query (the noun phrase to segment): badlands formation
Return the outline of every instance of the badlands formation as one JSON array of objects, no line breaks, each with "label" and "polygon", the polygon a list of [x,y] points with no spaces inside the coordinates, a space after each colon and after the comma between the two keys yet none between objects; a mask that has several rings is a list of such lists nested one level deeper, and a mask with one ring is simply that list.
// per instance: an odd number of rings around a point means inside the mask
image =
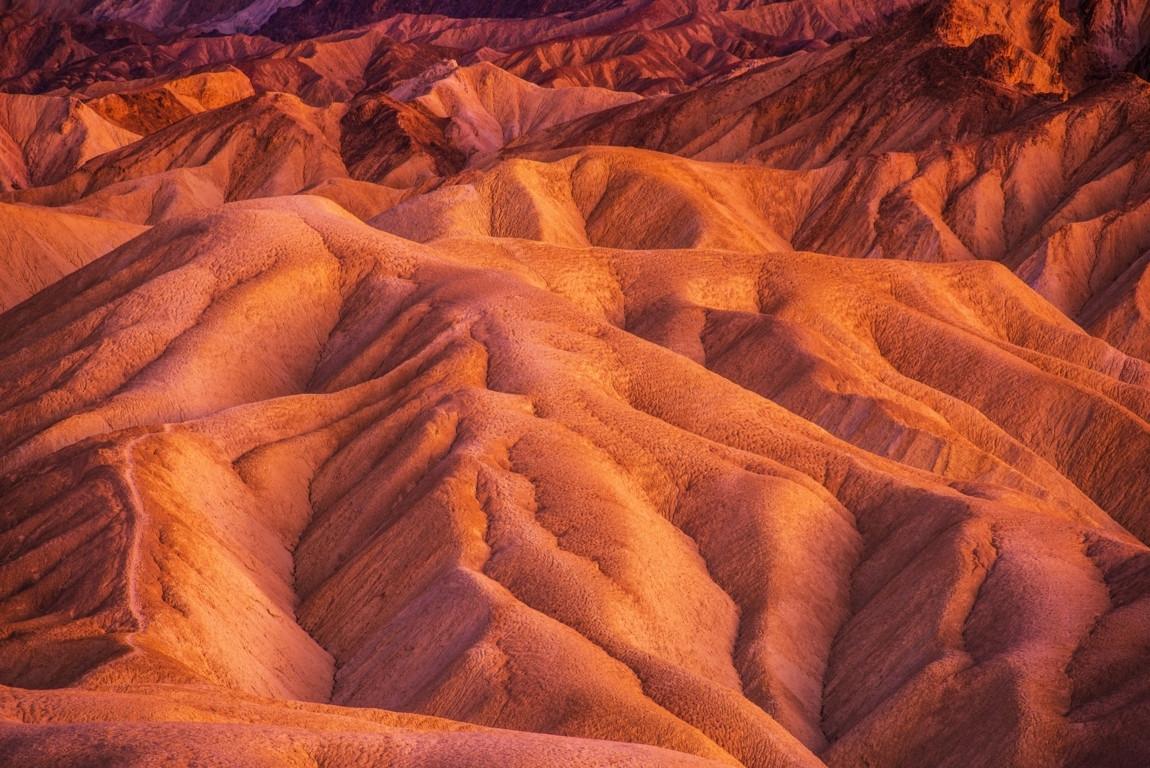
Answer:
[{"label": "badlands formation", "polygon": [[1150,765],[1150,7],[1146,0],[210,0],[0,0],[0,766],[617,766],[1134,768]]}]

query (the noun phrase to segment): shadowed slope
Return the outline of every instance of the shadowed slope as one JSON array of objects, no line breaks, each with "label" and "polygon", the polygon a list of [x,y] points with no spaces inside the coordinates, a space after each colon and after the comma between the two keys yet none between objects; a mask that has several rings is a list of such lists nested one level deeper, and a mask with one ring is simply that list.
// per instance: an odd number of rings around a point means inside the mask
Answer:
[{"label": "shadowed slope", "polygon": [[130,144],[138,139],[138,135],[109,122],[89,107],[70,97],[53,97],[0,94],[0,151],[6,151],[9,177],[0,178],[0,190],[20,189],[56,182],[92,158]]},{"label": "shadowed slope", "polygon": [[92,261],[142,232],[144,227],[98,219],[61,213],[48,209],[0,204],[0,272],[5,276],[0,285],[0,312],[10,308],[74,270]]},{"label": "shadowed slope", "polygon": [[9,194],[9,199],[42,205],[65,206],[76,212],[150,224],[195,209],[216,206],[228,200],[276,194],[292,194],[331,178],[347,177],[337,150],[339,113],[308,107],[291,95],[271,94],[245,100],[183,120],[119,150],[103,154],[54,185]]},{"label": "shadowed slope", "polygon": [[414,99],[433,116],[450,120],[449,137],[458,148],[469,154],[495,151],[518,137],[565,123],[590,113],[595,113],[638,100],[638,96],[606,89],[573,87],[558,89],[543,88],[524,82],[487,62],[468,67],[456,69],[437,81],[425,84],[402,86],[391,94],[398,97],[401,89],[415,91],[404,95],[408,100]]},{"label": "shadowed slope", "polygon": [[255,95],[251,81],[240,71],[230,67],[221,71],[160,80],[146,80],[129,84],[101,83],[92,87],[86,95],[95,96],[87,104],[109,120],[141,135],[147,135],[192,115],[224,107]]}]

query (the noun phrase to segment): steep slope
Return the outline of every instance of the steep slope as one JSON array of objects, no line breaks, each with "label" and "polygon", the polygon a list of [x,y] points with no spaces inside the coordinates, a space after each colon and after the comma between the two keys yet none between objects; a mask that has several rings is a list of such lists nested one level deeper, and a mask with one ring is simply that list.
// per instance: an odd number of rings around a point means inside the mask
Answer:
[{"label": "steep slope", "polygon": [[836,0],[370,1],[0,0],[0,732],[0,759],[27,765],[467,765],[1130,768],[1150,763],[1150,84],[1150,5],[1144,0]]},{"label": "steep slope", "polygon": [[0,3],[0,32],[6,43],[0,55],[0,90],[19,93],[44,93],[59,89],[78,91],[96,82],[121,82],[135,79],[180,75],[201,67],[217,66],[272,52],[281,46],[265,38],[243,35],[156,34],[129,22],[107,21],[68,17],[68,6],[57,2],[35,4],[39,7],[16,0],[14,9],[10,3]]},{"label": "steep slope", "polygon": [[434,83],[403,83],[390,94],[406,101],[416,100],[430,115],[449,121],[448,139],[467,155],[494,151],[519,137],[565,123],[588,114],[599,112],[638,100],[638,96],[606,89],[573,87],[558,89],[542,88],[523,81],[487,62],[468,67],[456,68]]},{"label": "steep slope", "polygon": [[64,276],[94,260],[141,233],[144,227],[92,218],[59,213],[48,209],[0,204],[0,273],[5,277],[0,284],[0,312],[8,309]]},{"label": "steep slope", "polygon": [[415,77],[452,53],[434,46],[396,41],[381,28],[369,27],[339,32],[318,38],[278,47],[267,55],[248,59],[239,63],[258,89],[293,93],[309,104],[320,106],[347,101],[360,93],[385,91],[404,79]]},{"label": "steep slope", "polygon": [[127,84],[113,83],[99,83],[89,89],[87,95],[94,96],[87,104],[107,119],[142,136],[150,134],[192,115],[224,107],[256,95],[251,82],[240,70],[230,67],[220,71],[212,71],[156,81],[133,81]]},{"label": "steep slope", "polygon": [[590,3],[571,0],[454,0],[433,3],[426,0],[372,0],[366,3],[349,0],[319,0],[315,2],[284,7],[271,17],[260,31],[276,39],[302,39],[349,28],[358,27],[399,15],[403,21],[426,21],[435,26],[451,28],[458,24],[455,20],[480,19],[484,21],[495,19],[537,30],[553,28],[564,23],[567,16],[594,18],[601,14],[613,16],[616,9],[637,5],[631,0],[594,0]]},{"label": "steep slope", "polygon": [[[1053,748],[1075,765],[1140,719],[1114,703],[1145,684],[1146,651],[1136,639],[1150,584],[1135,575],[1148,550],[1111,518],[1147,538],[1138,464],[1150,441],[1150,368],[1086,336],[1001,269],[712,252],[574,250],[497,240],[444,241],[430,249],[375,232],[326,202],[301,199],[264,202],[160,226],[4,316],[15,332],[2,345],[8,579],[3,679],[12,684],[110,686],[198,681],[246,692],[419,712],[503,728],[643,743],[747,765],[818,765],[792,733],[835,765],[997,762],[1044,766]],[[816,368],[805,392],[771,385],[773,371],[785,364]],[[816,396],[821,386],[846,392],[847,413]],[[956,447],[944,457],[924,439],[932,431]],[[93,570],[84,552],[122,553]],[[1106,446],[1124,446],[1103,465],[1089,460]],[[30,585],[19,576],[34,567],[52,577]],[[842,442],[803,416],[813,418],[870,451]],[[246,657],[218,634],[243,635]],[[1095,625],[1115,638],[1099,648]]]},{"label": "steep slope", "polygon": [[105,22],[116,22],[154,30],[198,28],[224,33],[241,32],[254,32],[282,7],[298,4],[300,0],[211,0],[193,5],[167,0],[55,0],[9,0],[4,5],[11,6],[13,11],[48,18],[69,20],[79,16]]},{"label": "steep slope", "polygon": [[55,183],[90,159],[132,143],[139,138],[137,134],[105,120],[93,109],[71,97],[26,96],[0,93],[0,147],[9,146],[9,174],[0,179],[0,190],[18,189]]},{"label": "steep slope", "polygon": [[40,205],[65,206],[75,212],[149,224],[195,209],[214,206],[228,200],[298,192],[326,180],[348,175],[338,152],[340,113],[314,108],[287,94],[271,94],[251,98],[185,119],[121,149],[101,155],[53,185],[7,194],[6,199]]},{"label": "steep slope", "polygon": [[448,184],[383,213],[373,222],[382,229],[423,242],[442,237],[490,236],[529,239],[560,245],[595,245],[608,247],[668,249],[706,247],[755,252],[792,249],[789,240],[805,194],[797,174],[687,161],[635,150],[593,149],[580,152],[557,152],[531,159],[517,159],[496,165],[492,170],[457,176]]},{"label": "steep slope", "polygon": [[[1108,289],[1150,249],[1145,218],[1148,196],[1143,169],[1150,157],[1150,85],[1133,77],[1115,79],[1060,102],[1014,95],[1009,109],[990,108],[980,97],[945,108],[926,82],[918,86],[926,104],[899,94],[889,98],[890,109],[860,110],[857,104],[874,102],[870,95],[826,89],[826,81],[850,82],[862,50],[826,54],[806,73],[791,71],[801,63],[764,68],[723,84],[652,105],[646,102],[618,109],[605,119],[590,118],[526,140],[510,152],[530,159],[544,146],[606,143],[642,146],[708,160],[749,160],[773,169],[792,168],[796,185],[808,191],[804,204],[785,203],[780,213],[797,221],[791,240],[798,247],[850,256],[943,260],[988,259],[1005,263],[1066,313],[1087,323],[1120,298]],[[811,98],[810,87],[835,101],[795,109],[795,100]],[[776,171],[762,173],[766,184],[780,175]],[[874,92],[898,90],[879,84]]]}]

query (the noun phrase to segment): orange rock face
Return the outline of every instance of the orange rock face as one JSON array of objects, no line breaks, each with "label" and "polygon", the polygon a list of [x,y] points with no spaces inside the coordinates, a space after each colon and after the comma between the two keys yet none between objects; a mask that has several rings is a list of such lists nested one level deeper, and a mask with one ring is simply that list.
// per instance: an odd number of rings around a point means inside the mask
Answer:
[{"label": "orange rock face", "polygon": [[1144,2],[1001,0],[480,2],[218,0],[209,3],[0,1],[0,618],[0,765],[439,766],[1138,767],[1150,765],[1150,87],[1150,7]]}]

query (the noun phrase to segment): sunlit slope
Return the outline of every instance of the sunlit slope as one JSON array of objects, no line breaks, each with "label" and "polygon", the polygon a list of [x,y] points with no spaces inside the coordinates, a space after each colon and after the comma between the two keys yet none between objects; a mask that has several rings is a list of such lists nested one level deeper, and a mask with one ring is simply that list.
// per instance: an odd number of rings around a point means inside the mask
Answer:
[{"label": "sunlit slope", "polygon": [[[3,679],[34,687],[208,683],[215,690],[417,712],[501,728],[647,744],[743,765],[818,765],[813,749],[829,764],[965,764],[980,758],[1042,766],[1053,743],[1064,760],[1080,764],[1139,719],[1125,702],[1145,683],[1146,533],[1137,469],[1149,443],[1147,366],[1085,335],[1001,268],[856,261],[806,254],[570,249],[505,240],[441,241],[428,248],[378,232],[328,203],[308,198],[257,203],[162,225],[59,283],[6,317],[20,329],[3,343],[6,589]],[[782,387],[777,371],[787,365],[808,372]]]}]

